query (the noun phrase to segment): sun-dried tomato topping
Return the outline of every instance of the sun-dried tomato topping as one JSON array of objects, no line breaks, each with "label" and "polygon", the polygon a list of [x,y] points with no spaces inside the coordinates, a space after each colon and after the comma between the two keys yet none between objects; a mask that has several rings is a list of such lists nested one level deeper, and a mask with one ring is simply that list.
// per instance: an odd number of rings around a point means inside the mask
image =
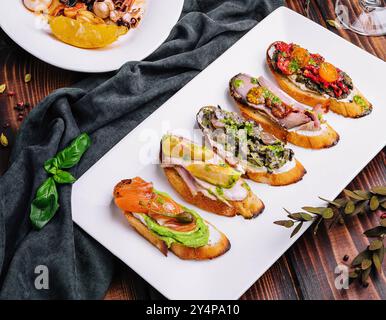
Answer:
[{"label": "sun-dried tomato topping", "polygon": [[276,70],[285,75],[300,75],[310,80],[319,86],[320,89],[331,95],[331,91],[337,99],[344,94],[348,94],[350,89],[344,80],[344,73],[330,63],[325,62],[325,59],[321,55],[309,53],[306,49],[294,44],[288,44],[284,42],[276,42],[274,46],[276,50],[273,63]]}]

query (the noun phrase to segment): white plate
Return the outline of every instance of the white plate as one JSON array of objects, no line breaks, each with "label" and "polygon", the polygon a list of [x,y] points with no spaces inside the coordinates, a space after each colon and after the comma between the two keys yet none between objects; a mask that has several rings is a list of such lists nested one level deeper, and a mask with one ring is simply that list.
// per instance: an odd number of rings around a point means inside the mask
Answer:
[{"label": "white plate", "polygon": [[[297,211],[304,205],[323,205],[318,196],[333,199],[383,147],[386,140],[384,125],[386,114],[383,76],[386,72],[386,66],[384,62],[369,54],[300,15],[282,7],[261,22],[122,140],[75,183],[72,195],[73,220],[169,299],[235,299],[240,297],[294,242],[300,235],[290,240],[291,231],[273,224],[275,220],[286,218],[282,207]],[[342,136],[338,145],[330,149],[315,151],[294,147],[296,156],[309,171],[301,182],[287,187],[275,187],[249,182],[254,192],[265,201],[266,208],[263,214],[254,220],[248,221],[240,217],[228,218],[197,210],[206,219],[212,222],[229,237],[233,248],[221,257],[210,261],[200,262],[180,260],[171,253],[166,259],[159,251],[131,229],[123,216],[113,204],[111,195],[114,185],[123,178],[130,178],[138,175],[154,183],[156,188],[170,193],[173,197],[186,205],[167,182],[161,169],[156,165],[141,163],[148,150],[156,159],[161,135],[172,128],[174,133],[190,134],[195,123],[195,116],[200,107],[207,105],[219,105],[230,110],[236,110],[227,92],[228,82],[231,77],[239,72],[268,76],[265,61],[266,47],[275,40],[292,41],[323,55],[349,73],[366,96],[375,105],[372,114],[360,119],[347,119],[331,113],[326,118]],[[332,269],[330,277],[334,277]]]},{"label": "white plate", "polygon": [[142,60],[154,51],[167,37],[180,16],[183,5],[183,0],[146,0],[144,17],[138,28],[130,31],[108,47],[99,49],[81,49],[66,44],[56,39],[50,32],[49,27],[37,16],[25,8],[21,0],[1,0],[0,25],[7,35],[24,49],[41,60],[61,68],[81,72],[105,72],[119,69],[125,62]]}]

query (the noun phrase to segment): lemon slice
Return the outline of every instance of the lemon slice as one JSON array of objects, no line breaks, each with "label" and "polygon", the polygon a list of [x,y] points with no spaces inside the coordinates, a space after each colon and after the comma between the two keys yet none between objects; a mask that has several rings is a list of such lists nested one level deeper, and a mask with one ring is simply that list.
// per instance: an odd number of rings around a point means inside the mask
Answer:
[{"label": "lemon slice", "polygon": [[66,43],[77,47],[90,49],[95,48],[102,48],[116,41],[119,36],[126,34],[128,30],[127,27],[112,25],[97,25],[72,19],[64,16],[61,16],[50,19],[50,26],[53,33],[58,39]]}]

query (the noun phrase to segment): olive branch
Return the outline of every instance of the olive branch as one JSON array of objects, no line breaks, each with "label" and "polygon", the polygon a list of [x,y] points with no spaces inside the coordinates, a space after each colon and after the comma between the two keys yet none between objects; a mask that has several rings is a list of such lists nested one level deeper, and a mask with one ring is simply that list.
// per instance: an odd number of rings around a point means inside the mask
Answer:
[{"label": "olive branch", "polygon": [[313,232],[316,236],[321,221],[328,221],[329,225],[328,229],[331,229],[336,223],[345,224],[346,219],[359,215],[373,214],[377,212],[381,212],[379,225],[371,229],[365,231],[364,235],[371,240],[367,248],[358,254],[352,261],[350,267],[350,283],[358,279],[365,287],[367,284],[367,280],[372,271],[382,273],[382,264],[384,259],[385,251],[384,239],[386,235],[386,186],[372,188],[368,191],[360,190],[344,190],[345,197],[332,201],[325,199],[319,198],[327,203],[327,207],[303,207],[301,212],[292,213],[284,208],[289,219],[276,221],[273,223],[288,228],[293,228],[291,238],[297,234],[301,229],[305,222],[315,221],[316,223]]}]

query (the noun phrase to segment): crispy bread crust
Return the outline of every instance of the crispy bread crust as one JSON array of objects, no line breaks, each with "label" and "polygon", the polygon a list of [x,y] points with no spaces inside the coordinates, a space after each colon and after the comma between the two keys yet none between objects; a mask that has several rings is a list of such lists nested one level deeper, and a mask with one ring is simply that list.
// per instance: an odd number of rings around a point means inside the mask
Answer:
[{"label": "crispy bread crust", "polygon": [[242,201],[228,201],[232,206],[230,207],[226,204],[218,200],[213,200],[205,196],[200,192],[195,196],[193,196],[186,184],[174,168],[164,168],[165,175],[172,186],[181,196],[184,200],[204,210],[228,217],[232,217],[238,214],[242,215],[245,218],[250,219],[256,217],[263,211],[265,207],[262,201],[255,195],[251,192],[249,192],[248,197]]},{"label": "crispy bread crust", "polygon": [[[220,233],[221,237],[216,243],[197,248],[188,247],[178,243],[173,243],[170,248],[173,253],[180,258],[186,260],[206,260],[215,258],[222,255],[228,251],[231,246],[229,241],[225,235],[212,225],[210,225]],[[166,256],[168,252],[168,248],[165,242],[155,234],[148,229],[140,220],[134,217],[130,212],[124,212],[125,216],[132,227],[142,236],[155,246]],[[204,221],[208,224],[210,222]]]},{"label": "crispy bread crust", "polygon": [[293,144],[304,148],[311,149],[319,149],[328,148],[333,146],[337,144],[340,138],[338,133],[329,125],[327,123],[327,130],[323,134],[316,136],[309,136],[303,135],[296,131],[289,131],[270,120],[270,119],[259,112],[248,106],[245,106],[239,103],[237,103],[243,116],[254,121],[258,123],[262,126],[264,130],[268,132],[284,142],[289,142]]},{"label": "crispy bread crust", "polygon": [[316,107],[317,105],[321,105],[326,108],[330,108],[332,111],[345,117],[356,118],[362,117],[368,115],[372,110],[372,105],[361,93],[360,95],[368,104],[370,106],[365,108],[359,105],[354,102],[343,102],[333,98],[327,98],[316,92],[305,91],[301,89],[297,86],[285,76],[275,71],[272,66],[271,59],[268,53],[273,43],[268,48],[266,56],[266,60],[269,68],[282,90],[284,91],[298,101],[312,107]]},{"label": "crispy bread crust", "polygon": [[301,180],[306,173],[306,171],[302,164],[297,160],[295,158],[296,164],[290,171],[279,173],[257,172],[247,172],[247,177],[252,180],[260,183],[264,183],[268,184],[272,186],[283,186],[292,184],[297,182]]}]

